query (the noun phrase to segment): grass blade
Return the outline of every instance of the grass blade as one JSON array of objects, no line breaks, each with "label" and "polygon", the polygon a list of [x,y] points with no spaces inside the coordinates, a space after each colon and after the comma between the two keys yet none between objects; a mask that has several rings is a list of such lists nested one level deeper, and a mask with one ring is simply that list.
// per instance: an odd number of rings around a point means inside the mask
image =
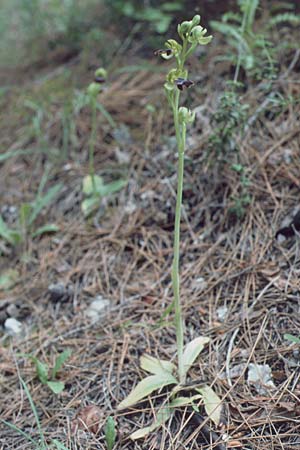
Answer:
[{"label": "grass blade", "polygon": [[36,446],[37,446],[36,442],[33,440],[29,434],[23,431],[17,426],[13,424],[2,419],[0,419],[0,422],[4,423],[7,426],[13,430],[17,432],[24,437],[29,441],[31,442]]},{"label": "grass blade", "polygon": [[35,418],[36,423],[39,433],[42,444],[47,448],[45,440],[41,426],[37,411],[34,403],[30,393],[26,384],[24,380],[20,377],[20,381],[22,385],[28,399],[33,413]]}]

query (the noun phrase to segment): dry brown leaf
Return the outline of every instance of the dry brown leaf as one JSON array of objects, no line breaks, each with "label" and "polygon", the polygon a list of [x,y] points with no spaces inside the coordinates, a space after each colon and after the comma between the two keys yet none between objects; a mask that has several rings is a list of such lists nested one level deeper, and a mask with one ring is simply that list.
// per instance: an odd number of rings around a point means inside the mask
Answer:
[{"label": "dry brown leaf", "polygon": [[80,410],[76,416],[73,420],[71,426],[71,431],[76,434],[77,429],[82,429],[87,430],[95,434],[97,434],[103,421],[104,417],[102,411],[98,406],[94,405],[89,405]]}]

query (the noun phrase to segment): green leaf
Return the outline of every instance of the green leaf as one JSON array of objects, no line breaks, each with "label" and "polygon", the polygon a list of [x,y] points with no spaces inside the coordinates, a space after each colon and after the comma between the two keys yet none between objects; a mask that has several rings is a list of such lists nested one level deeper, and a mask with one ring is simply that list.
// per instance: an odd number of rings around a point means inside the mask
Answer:
[{"label": "green leaf", "polygon": [[216,426],[218,426],[220,422],[221,413],[222,411],[222,407],[221,400],[213,390],[210,386],[204,386],[200,388],[196,388],[196,391],[200,393],[203,399],[205,410],[210,419],[213,421]]},{"label": "green leaf", "polygon": [[239,164],[232,164],[231,167],[233,170],[239,173],[243,173],[245,168],[244,167],[243,165]]},{"label": "green leaf", "polygon": [[161,34],[165,33],[168,29],[170,25],[172,18],[170,15],[165,15],[160,17],[159,21],[156,22],[156,24],[154,20],[155,25],[155,29],[157,32],[157,33]]},{"label": "green leaf", "polygon": [[132,440],[136,440],[142,438],[146,436],[153,431],[158,428],[166,422],[171,416],[173,411],[167,406],[166,407],[162,407],[158,412],[155,420],[152,425],[149,426],[141,429],[131,434],[130,437]]},{"label": "green leaf", "polygon": [[31,442],[35,445],[36,443],[31,437],[28,433],[26,433],[18,427],[15,425],[0,418],[0,422],[1,422],[7,426],[21,435],[25,438],[30,442]]},{"label": "green leaf", "polygon": [[183,366],[186,374],[204,347],[210,340],[210,338],[206,337],[200,337],[196,338],[186,345],[183,354]]},{"label": "green leaf", "polygon": [[101,103],[97,103],[96,107],[102,114],[111,126],[113,128],[117,127],[116,126],[116,124],[111,115],[104,107]]},{"label": "green leaf", "polygon": [[129,395],[118,405],[117,409],[124,409],[129,407],[135,404],[149,395],[153,392],[165,386],[172,384],[178,384],[177,380],[170,374],[166,372],[165,374],[154,375],[147,377],[137,384],[137,385]]},{"label": "green leaf", "polygon": [[14,230],[10,229],[4,221],[0,215],[0,236],[10,244],[14,246],[14,245],[18,244],[21,240],[21,234]]},{"label": "green leaf", "polygon": [[56,378],[57,373],[62,367],[66,360],[71,356],[72,352],[72,350],[71,349],[67,349],[60,353],[59,356],[56,358],[55,363],[55,364],[52,370],[52,378]]},{"label": "green leaf", "polygon": [[300,337],[297,337],[290,334],[284,334],[284,339],[286,339],[294,343],[299,344],[300,344]]},{"label": "green leaf", "polygon": [[42,210],[44,208],[51,204],[56,196],[62,188],[63,184],[56,184],[50,188],[44,196],[38,196],[35,200],[31,205],[31,207],[32,211],[28,220],[28,225],[30,226],[36,219]]},{"label": "green leaf", "polygon": [[65,386],[63,382],[59,381],[47,381],[47,385],[51,390],[54,394],[58,394],[62,392]]},{"label": "green leaf", "polygon": [[48,380],[48,368],[47,364],[43,363],[38,359],[35,357],[31,357],[31,358],[35,365],[37,375],[39,379],[43,384],[47,384]]},{"label": "green leaf", "polygon": [[51,442],[56,446],[57,450],[70,450],[66,447],[61,443],[59,441],[55,439],[54,438]]},{"label": "green leaf", "polygon": [[161,7],[162,10],[168,12],[173,12],[180,11],[182,8],[182,4],[175,2],[166,2],[162,4]]},{"label": "green leaf", "polygon": [[34,238],[35,237],[40,236],[44,234],[50,233],[54,233],[58,231],[59,231],[59,227],[57,225],[53,224],[47,224],[38,228],[32,233],[32,237]]},{"label": "green leaf", "polygon": [[39,418],[38,413],[28,388],[24,380],[20,377],[20,381],[22,385],[30,404],[32,411],[34,415],[36,424],[39,432],[40,438],[40,442],[41,442],[44,449],[47,449],[46,444],[43,432]]},{"label": "green leaf", "polygon": [[110,195],[119,191],[124,187],[127,185],[127,181],[125,180],[120,179],[107,184],[101,186],[97,191],[99,194],[100,195],[104,197],[105,196]]},{"label": "green leaf", "polygon": [[19,275],[20,276],[18,271],[14,269],[8,269],[4,271],[3,271],[0,276],[0,290],[7,290],[11,288],[16,284],[19,279]]},{"label": "green leaf", "polygon": [[12,157],[16,157],[24,155],[28,155],[32,153],[38,153],[36,154],[45,153],[49,153],[54,149],[18,149],[20,150],[9,151],[0,155],[0,163]]},{"label": "green leaf", "polygon": [[81,205],[81,209],[85,217],[89,216],[95,209],[99,206],[101,199],[98,194],[94,196],[90,197],[82,201]]},{"label": "green leaf", "polygon": [[[82,192],[88,196],[93,194],[94,193],[93,184],[93,177],[92,177],[89,175],[88,175],[84,177],[82,181]],[[102,177],[98,176],[99,175],[94,175],[94,178],[95,188],[97,192],[103,185],[104,184],[103,181]]]},{"label": "green leaf", "polygon": [[143,355],[140,359],[140,365],[142,369],[146,371],[155,375],[163,374],[167,372],[172,374],[176,370],[176,366],[172,363],[170,361],[164,360],[160,360],[149,355]]},{"label": "green leaf", "polygon": [[32,206],[28,203],[22,203],[20,207],[19,218],[21,227],[25,228],[26,229],[29,224],[29,218],[32,211]]},{"label": "green leaf", "polygon": [[198,400],[203,397],[200,394],[189,397],[177,397],[174,399],[172,401],[169,406],[172,408],[174,408],[186,406],[191,405],[194,401]]},{"label": "green leaf", "polygon": [[105,437],[107,448],[108,450],[112,450],[114,446],[116,440],[116,436],[115,423],[113,417],[108,417],[105,427]]}]

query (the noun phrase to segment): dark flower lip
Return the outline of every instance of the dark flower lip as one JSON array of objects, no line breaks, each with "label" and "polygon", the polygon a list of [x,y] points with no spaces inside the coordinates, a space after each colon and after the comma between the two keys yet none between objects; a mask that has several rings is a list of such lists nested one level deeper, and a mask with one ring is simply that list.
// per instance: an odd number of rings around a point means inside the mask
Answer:
[{"label": "dark flower lip", "polygon": [[95,82],[101,84],[106,82],[104,81],[106,81],[104,77],[99,76],[95,76],[94,81]]},{"label": "dark flower lip", "polygon": [[154,50],[154,55],[158,55],[167,54],[165,55],[170,56],[172,54],[172,50],[170,49],[159,49],[155,51]]},{"label": "dark flower lip", "polygon": [[194,82],[192,80],[181,78],[177,78],[175,81],[175,83],[178,89],[182,91],[184,88],[188,88],[194,85]]}]

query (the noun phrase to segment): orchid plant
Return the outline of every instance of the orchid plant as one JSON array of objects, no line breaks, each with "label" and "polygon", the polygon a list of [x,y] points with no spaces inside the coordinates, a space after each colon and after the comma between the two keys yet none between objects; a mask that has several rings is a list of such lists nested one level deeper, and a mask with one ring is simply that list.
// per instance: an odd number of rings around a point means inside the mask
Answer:
[{"label": "orchid plant", "polygon": [[174,234],[174,252],[172,268],[172,282],[174,297],[173,306],[175,310],[175,319],[177,350],[177,366],[171,361],[157,359],[149,355],[143,355],[140,360],[141,368],[151,374],[138,383],[131,393],[119,404],[118,409],[123,409],[132,406],[163,387],[173,385],[173,388],[160,408],[152,425],[134,432],[130,437],[134,440],[145,436],[162,425],[173,413],[175,408],[182,406],[192,405],[197,409],[200,404],[204,404],[206,411],[215,424],[218,424],[220,418],[221,402],[210,386],[204,385],[194,385],[195,395],[189,396],[178,396],[179,392],[186,388],[186,379],[188,371],[204,347],[209,341],[209,337],[197,337],[184,347],[184,323],[180,298],[179,262],[180,246],[180,230],[182,199],[184,167],[184,157],[186,146],[186,136],[187,126],[193,123],[196,114],[184,106],[180,106],[180,96],[184,90],[195,84],[189,78],[185,64],[187,59],[195,50],[198,45],[207,45],[211,40],[213,36],[206,36],[207,30],[200,25],[200,16],[196,14],[191,21],[185,21],[178,25],[178,33],[182,43],[170,38],[166,43],[165,49],[155,52],[165,59],[174,58],[176,65],[167,74],[164,89],[168,102],[173,114],[174,123],[178,152],[178,170],[176,208]]}]

